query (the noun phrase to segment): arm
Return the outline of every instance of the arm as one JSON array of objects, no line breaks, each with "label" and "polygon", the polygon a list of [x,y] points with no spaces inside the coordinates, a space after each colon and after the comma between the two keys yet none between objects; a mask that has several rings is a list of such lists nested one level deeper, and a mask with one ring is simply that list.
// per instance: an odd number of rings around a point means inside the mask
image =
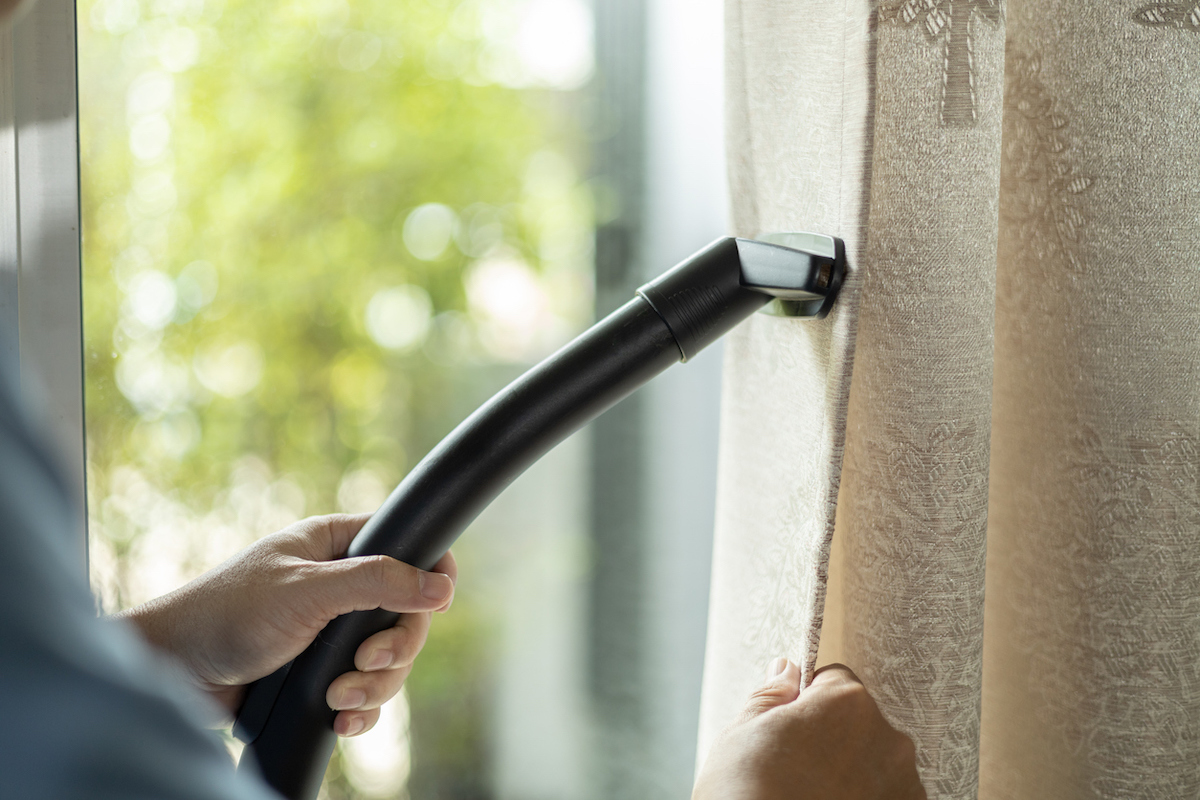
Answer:
[{"label": "arm", "polygon": [[800,670],[790,662],[780,658],[773,663],[766,683],[753,694],[743,713],[715,741],[694,788],[693,800],[796,800],[800,798],[826,798],[830,800],[925,800],[926,795],[917,773],[913,741],[889,725],[866,690],[851,670],[839,664],[819,669],[810,687],[800,690]]},{"label": "arm", "polygon": [[326,694],[330,707],[339,710],[334,728],[342,736],[352,736],[370,729],[379,719],[379,707],[399,691],[425,641],[433,611],[446,611],[452,600],[457,569],[449,554],[429,573],[387,557],[340,558],[368,517],[338,515],[306,519],[263,539],[180,589],[118,615],[134,623],[148,641],[180,660],[196,684],[232,714],[239,708],[247,684],[271,673],[303,651],[331,619],[350,611],[383,608],[403,614],[395,627],[372,636],[359,647],[355,657],[356,670],[336,678]]},{"label": "arm", "polygon": [[0,718],[9,722],[0,729],[0,797],[88,800],[266,800],[273,795],[262,783],[234,773],[228,754],[217,737],[197,724],[202,715],[193,695],[126,625],[100,623],[71,534],[79,525],[57,472],[30,432],[4,376],[0,375],[0,574],[0,710]]}]

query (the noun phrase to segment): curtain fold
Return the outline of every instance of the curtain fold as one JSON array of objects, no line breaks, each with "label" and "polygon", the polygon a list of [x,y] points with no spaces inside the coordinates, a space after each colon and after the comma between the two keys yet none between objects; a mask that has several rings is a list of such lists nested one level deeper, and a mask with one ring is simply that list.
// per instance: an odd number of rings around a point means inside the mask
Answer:
[{"label": "curtain fold", "polygon": [[981,795],[990,798],[1176,798],[1200,796],[1200,508],[1197,483],[1200,361],[1200,12],[1195,2],[1105,2],[1086,8],[1059,0],[1009,3],[999,253],[985,657]]},{"label": "curtain fold", "polygon": [[[851,267],[834,310],[821,322],[755,316],[727,339],[709,627],[701,708],[700,758],[755,685],[771,657],[786,653],[812,675],[820,635],[830,543],[833,535],[861,285],[857,263],[865,229],[870,151],[868,117],[871,104],[869,5],[860,1],[842,15],[820,14],[822,2],[805,0],[767,5],[727,3],[728,135],[734,222],[738,235],[752,236],[769,231],[811,230],[843,237]],[[757,33],[775,23],[791,35],[765,39]],[[768,97],[790,98],[785,106],[764,102]],[[804,59],[793,57],[798,45],[804,48]]]},{"label": "curtain fold", "polygon": [[805,665],[838,660],[856,669],[891,722],[913,737],[930,798],[1184,797],[1200,794],[1200,495],[1197,485],[1200,359],[1200,5],[1188,2],[926,0],[727,0],[728,146],[736,233],[810,229],[844,237],[855,277],[831,318],[817,323],[758,318],[737,332],[727,348],[712,599],[702,711],[701,755],[775,655],[788,655]]}]

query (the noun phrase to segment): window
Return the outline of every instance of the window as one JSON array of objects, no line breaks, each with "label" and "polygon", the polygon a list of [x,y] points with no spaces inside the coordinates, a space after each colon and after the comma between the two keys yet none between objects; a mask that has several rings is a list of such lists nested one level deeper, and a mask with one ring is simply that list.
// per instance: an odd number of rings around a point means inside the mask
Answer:
[{"label": "window", "polygon": [[[577,2],[394,2],[383,0],[86,0],[79,7],[84,296],[92,575],[106,609],[133,605],[169,590],[255,539],[310,513],[373,510],[417,459],[480,401],[583,327],[591,316],[591,203],[584,177],[586,152],[571,93],[591,75],[589,10]],[[520,504],[500,504],[457,548],[469,574],[451,615],[438,620],[419,669],[378,730],[343,747],[326,784],[330,797],[393,796],[410,781],[415,795],[434,785],[442,797],[485,796],[492,759],[489,725],[496,683],[511,680],[488,654],[503,647],[512,600],[513,564],[496,558],[516,542],[552,575],[581,576],[584,534],[579,500],[584,463],[578,447],[557,455],[560,470],[534,472],[528,500],[544,512],[519,525]],[[536,26],[548,24],[567,33],[548,38]],[[549,495],[563,507],[545,514]]]},{"label": "window", "polygon": [[[79,305],[77,145],[82,167],[89,499],[94,586],[109,609],[166,591],[247,541],[306,513],[371,508],[431,444],[496,388],[587,322],[592,311],[592,223],[599,224],[600,308],[725,230],[720,111],[720,3],[713,0],[602,3],[590,10],[574,0],[412,0],[402,3],[86,0],[78,7],[80,143],[75,140],[74,6],[67,0],[41,0],[19,29],[0,39],[1,120],[14,122],[0,141],[0,217],[20,227],[22,247],[0,253],[0,324],[18,331],[22,371],[42,374],[83,494]],[[678,796],[690,785],[705,620],[719,355],[713,352],[647,388],[614,425],[623,447],[604,449],[584,435],[564,443],[500,498],[456,549],[467,576],[453,614],[440,620],[403,704],[335,759],[325,791],[329,797],[573,798]],[[40,301],[66,311],[60,320],[13,311]],[[599,524],[612,497],[630,501],[612,528]]]}]

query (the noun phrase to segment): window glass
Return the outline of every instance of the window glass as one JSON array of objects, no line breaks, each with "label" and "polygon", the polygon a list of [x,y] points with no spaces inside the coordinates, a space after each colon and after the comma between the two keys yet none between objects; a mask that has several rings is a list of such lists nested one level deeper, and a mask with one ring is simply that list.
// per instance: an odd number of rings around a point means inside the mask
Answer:
[{"label": "window glass", "polygon": [[[592,75],[591,12],[578,0],[83,0],[79,4],[80,107],[90,547],[93,583],[107,612],[127,607],[172,589],[254,540],[308,514],[373,510],[412,465],[481,400],[583,327],[591,316],[592,203],[581,177],[586,155],[577,91]],[[371,733],[338,749],[324,789],[329,798],[415,796],[469,798],[492,796],[497,766],[494,741],[519,716],[539,664],[568,668],[578,657],[579,576],[583,570],[585,455],[576,442],[539,467],[455,548],[465,576],[452,613],[440,618],[405,692]],[[570,721],[576,690],[559,678],[555,764],[568,773],[556,786],[579,784]],[[535,627],[542,639],[512,644]]]}]

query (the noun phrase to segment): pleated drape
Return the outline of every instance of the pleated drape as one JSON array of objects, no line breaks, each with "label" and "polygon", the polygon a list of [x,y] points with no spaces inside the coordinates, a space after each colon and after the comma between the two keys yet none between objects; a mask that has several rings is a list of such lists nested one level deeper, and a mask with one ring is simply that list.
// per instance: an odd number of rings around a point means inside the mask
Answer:
[{"label": "pleated drape", "polygon": [[735,334],[727,354],[712,600],[702,715],[701,755],[773,656],[847,663],[859,673],[891,721],[914,738],[930,798],[1197,797],[1200,793],[1200,444],[1200,4],[1188,2],[937,0],[729,0],[727,10],[729,163],[737,233],[798,229],[841,235],[856,273],[852,290],[829,319],[818,323],[758,319]]}]

